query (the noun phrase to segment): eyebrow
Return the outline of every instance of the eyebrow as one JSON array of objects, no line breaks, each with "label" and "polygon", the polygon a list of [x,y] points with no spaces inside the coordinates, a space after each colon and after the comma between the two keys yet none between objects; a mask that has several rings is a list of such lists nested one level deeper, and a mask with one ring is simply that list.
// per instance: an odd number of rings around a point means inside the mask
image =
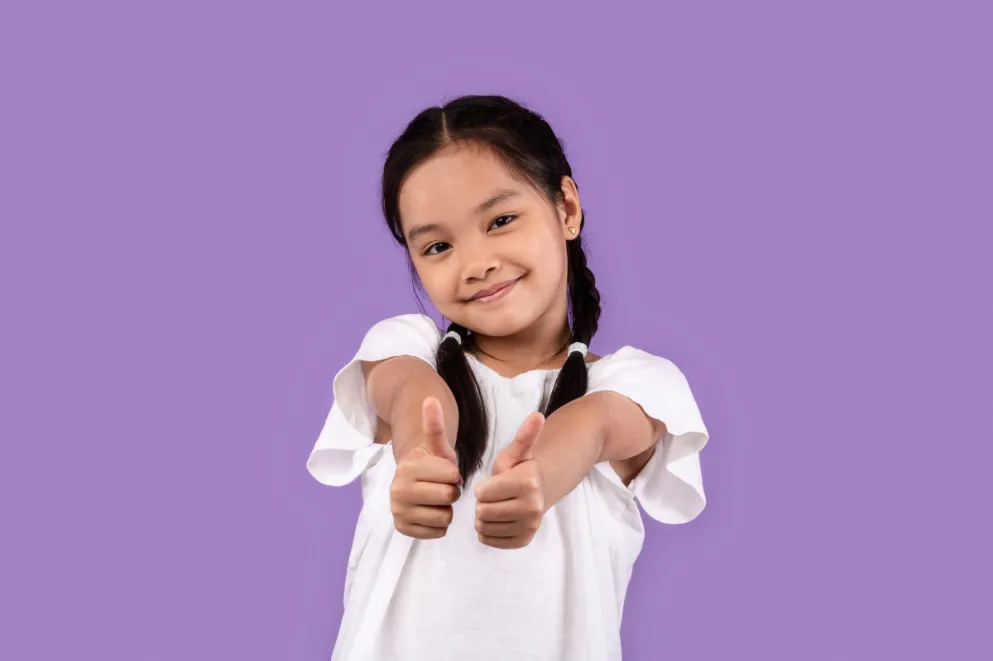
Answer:
[{"label": "eyebrow", "polygon": [[[475,210],[475,214],[478,215],[485,212],[491,208],[509,199],[519,196],[520,192],[510,189],[504,189],[498,191],[492,196],[480,204]],[[413,241],[422,234],[442,229],[441,225],[437,223],[432,223],[424,225],[417,226],[411,229],[407,236],[408,243]]]},{"label": "eyebrow", "polygon": [[519,195],[518,191],[507,189],[496,191],[496,194],[478,206],[475,212],[477,215],[482,213],[494,206],[509,199]]},{"label": "eyebrow", "polygon": [[435,223],[419,226],[412,228],[408,234],[406,242],[411,243],[418,237],[423,234],[441,229],[441,225]]}]

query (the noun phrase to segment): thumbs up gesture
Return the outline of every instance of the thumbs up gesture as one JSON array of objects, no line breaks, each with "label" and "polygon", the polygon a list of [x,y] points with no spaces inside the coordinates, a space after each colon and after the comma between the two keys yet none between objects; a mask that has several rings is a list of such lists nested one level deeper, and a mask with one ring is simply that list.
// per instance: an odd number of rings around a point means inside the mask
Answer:
[{"label": "thumbs up gesture", "polygon": [[508,549],[522,548],[530,543],[539,528],[546,507],[540,470],[532,452],[545,421],[541,413],[533,413],[524,421],[515,438],[495,459],[491,476],[476,487],[475,494],[477,499],[475,528],[482,543],[495,548]]},{"label": "thumbs up gesture", "polygon": [[422,404],[422,426],[420,442],[409,450],[400,458],[390,489],[390,502],[396,528],[402,534],[419,539],[436,539],[445,535],[453,517],[452,504],[458,500],[462,482],[454,449],[446,439],[443,412],[439,401],[433,397],[427,397]]}]

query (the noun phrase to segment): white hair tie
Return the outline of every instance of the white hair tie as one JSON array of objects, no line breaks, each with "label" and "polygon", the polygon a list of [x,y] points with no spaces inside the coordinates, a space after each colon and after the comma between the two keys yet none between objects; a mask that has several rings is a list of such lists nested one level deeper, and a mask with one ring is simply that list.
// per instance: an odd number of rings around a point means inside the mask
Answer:
[{"label": "white hair tie", "polygon": [[570,344],[568,348],[568,354],[570,355],[575,352],[579,353],[585,358],[586,354],[587,356],[588,349],[587,345],[581,342],[575,342],[577,343]]},{"label": "white hair tie", "polygon": [[462,339],[459,333],[455,331],[450,331],[444,335],[442,339],[442,343],[450,337],[455,339],[460,346],[462,343]]}]

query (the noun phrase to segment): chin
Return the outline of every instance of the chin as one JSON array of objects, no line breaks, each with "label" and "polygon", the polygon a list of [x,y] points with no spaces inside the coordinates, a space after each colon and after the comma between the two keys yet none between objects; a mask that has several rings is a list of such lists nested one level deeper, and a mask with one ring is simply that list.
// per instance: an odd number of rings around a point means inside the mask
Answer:
[{"label": "chin", "polygon": [[461,315],[461,319],[456,319],[457,323],[479,334],[490,337],[504,337],[513,335],[527,328],[530,324],[530,320],[519,310],[495,308],[493,310],[473,311],[469,314]]}]

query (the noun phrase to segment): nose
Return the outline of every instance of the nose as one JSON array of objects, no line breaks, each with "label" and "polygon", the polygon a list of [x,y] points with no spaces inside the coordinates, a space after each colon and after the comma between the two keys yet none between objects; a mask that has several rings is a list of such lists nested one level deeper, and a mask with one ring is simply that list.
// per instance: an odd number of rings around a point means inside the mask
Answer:
[{"label": "nose", "polygon": [[475,280],[485,280],[491,271],[498,271],[500,264],[498,257],[485,246],[485,242],[476,242],[471,246],[465,246],[462,252],[462,279],[467,282]]}]

